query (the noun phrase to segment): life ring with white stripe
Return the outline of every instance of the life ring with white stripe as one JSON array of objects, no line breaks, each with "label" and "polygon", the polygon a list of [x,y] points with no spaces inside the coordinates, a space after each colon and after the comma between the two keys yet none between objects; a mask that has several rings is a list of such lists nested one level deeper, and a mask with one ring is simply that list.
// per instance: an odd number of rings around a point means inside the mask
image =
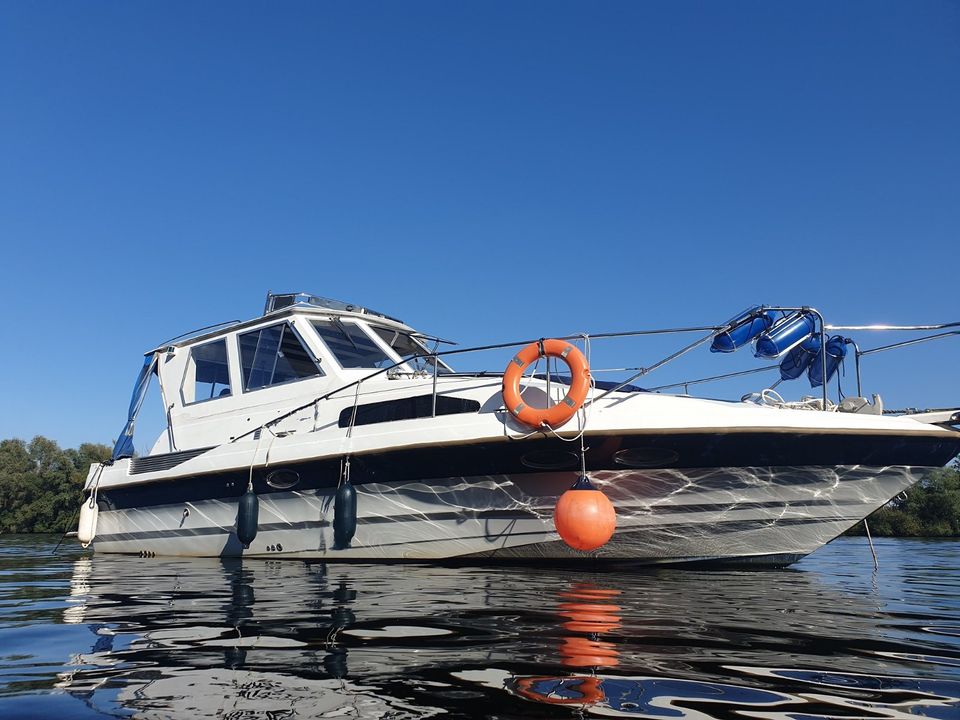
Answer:
[{"label": "life ring with white stripe", "polygon": [[[590,388],[590,371],[585,357],[578,348],[566,341],[555,339],[543,339],[526,346],[512,358],[504,373],[502,385],[502,396],[507,410],[520,422],[533,427],[545,425],[556,428],[570,420],[583,405]],[[520,392],[520,382],[526,368],[541,357],[553,357],[562,361],[568,366],[571,376],[570,389],[562,400],[551,407],[542,409],[530,407],[522,400]]]}]

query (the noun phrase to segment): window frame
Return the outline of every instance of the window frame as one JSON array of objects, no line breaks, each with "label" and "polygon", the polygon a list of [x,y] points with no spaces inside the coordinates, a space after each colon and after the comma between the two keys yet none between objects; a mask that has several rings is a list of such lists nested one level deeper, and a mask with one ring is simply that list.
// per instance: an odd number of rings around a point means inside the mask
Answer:
[{"label": "window frame", "polygon": [[[393,328],[383,324],[366,323],[373,337],[379,342],[391,353],[396,356],[409,373],[419,372],[410,363],[412,357],[421,357],[431,362],[436,361],[431,374],[441,375],[454,373],[453,369],[440,358],[435,356],[417,336],[415,332],[397,328]],[[426,352],[422,355],[414,355],[404,358],[378,333],[378,328],[384,329],[407,336],[417,345]]]},{"label": "window frame", "polygon": [[[234,389],[235,385],[227,337],[223,336],[200,344],[189,346],[189,350],[178,390],[182,407],[188,407],[218,400],[225,400],[236,396]],[[223,343],[226,356],[226,365],[228,377],[230,381],[230,394],[226,396],[219,395],[189,402],[185,400],[184,388],[190,368],[190,364],[193,360],[193,351],[219,342]],[[194,391],[196,387],[196,370],[194,366]]]},{"label": "window frame", "polygon": [[386,359],[390,361],[387,367],[396,369],[405,368],[407,372],[412,372],[403,359],[399,357],[395,351],[380,338],[374,330],[364,321],[358,318],[344,317],[328,315],[309,319],[308,324],[316,339],[341,372],[347,373],[354,372],[362,372],[367,373],[386,370],[375,366],[345,367],[340,361],[333,349],[327,344],[323,336],[317,328],[314,323],[319,322],[328,322],[335,323],[338,318],[344,325],[351,324],[360,329],[364,336],[383,352]]},{"label": "window frame", "polygon": [[[322,367],[323,358],[315,353],[314,349],[304,336],[297,329],[291,317],[278,322],[270,323],[241,332],[235,333],[235,344],[237,351],[237,358],[240,374],[240,382],[239,386],[243,395],[290,385],[295,383],[329,377]],[[300,343],[302,348],[307,352],[310,360],[317,370],[317,374],[306,377],[301,377],[248,389],[245,386],[243,359],[240,343],[241,336],[270,329],[279,325],[286,325],[288,329],[292,331]]]}]

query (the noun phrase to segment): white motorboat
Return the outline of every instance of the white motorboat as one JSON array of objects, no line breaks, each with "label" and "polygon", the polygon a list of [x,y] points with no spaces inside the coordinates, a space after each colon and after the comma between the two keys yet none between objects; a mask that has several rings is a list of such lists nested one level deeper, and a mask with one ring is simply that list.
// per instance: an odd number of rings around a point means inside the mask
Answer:
[{"label": "white motorboat", "polygon": [[[134,390],[128,420],[109,463],[92,466],[77,535],[101,552],[153,555],[289,557],[352,561],[553,562],[609,561],[642,564],[683,562],[789,564],[826,543],[960,453],[960,411],[894,416],[882,413],[879,404],[852,397],[834,406],[825,390],[849,339],[827,335],[830,328],[812,308],[754,308],[720,326],[610,334],[439,351],[440,342],[389,316],[361,307],[302,294],[268,294],[264,315],[252,320],[204,329],[148,351]],[[780,359],[780,378],[818,375],[823,397],[798,403],[784,403],[772,389],[740,401],[720,401],[639,389],[632,381],[698,346],[728,352],[753,341],[759,354]],[[589,349],[622,336],[696,331],[698,340],[620,382],[593,381],[588,365]],[[559,500],[583,474],[612,505],[615,525],[596,549],[584,550],[558,534],[554,516]],[[132,432],[150,382],[158,379],[168,425],[147,454],[135,456]],[[508,371],[456,373],[452,368],[463,355],[501,351]],[[555,372],[560,360],[573,368],[568,375]]]}]

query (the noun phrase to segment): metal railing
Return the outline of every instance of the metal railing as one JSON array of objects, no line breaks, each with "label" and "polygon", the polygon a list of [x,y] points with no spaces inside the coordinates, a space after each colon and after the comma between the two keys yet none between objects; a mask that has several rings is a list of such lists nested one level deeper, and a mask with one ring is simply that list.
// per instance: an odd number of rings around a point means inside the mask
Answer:
[{"label": "metal railing", "polygon": [[[730,331],[736,322],[732,321],[724,325],[636,330],[591,334],[584,333],[559,337],[558,339],[569,341],[584,339],[590,341],[699,332],[707,334],[649,366],[634,368],[616,368],[615,370],[637,370],[629,378],[588,401],[595,402],[630,385],[634,380],[649,374],[708,342],[721,333]],[[931,325],[899,326],[885,325],[826,325],[820,312],[813,307],[760,306],[756,312],[808,313],[816,318],[821,350],[820,357],[823,382],[823,410],[828,409],[826,334],[828,330],[894,331],[935,330],[960,327],[960,322]],[[410,357],[375,371],[359,379],[343,385],[292,409],[232,439],[236,442],[261,430],[273,426],[294,415],[354,388],[357,399],[363,383],[408,366]],[[425,353],[415,357],[433,365],[431,400],[431,417],[436,417],[441,358],[498,350],[524,347],[539,340],[537,338],[517,341]],[[861,395],[860,359],[868,355],[950,336],[960,335],[960,328],[921,338],[917,338],[861,351],[851,339],[845,339],[855,347],[856,374],[858,395]],[[775,370],[780,365],[769,365],[764,367],[689,380],[648,388],[653,392],[680,387],[684,387]],[[502,371],[481,371],[465,373],[445,373],[444,377],[494,377],[503,375]],[[358,404],[355,399],[350,426],[354,426]],[[549,387],[550,373],[547,365],[547,382]]]}]

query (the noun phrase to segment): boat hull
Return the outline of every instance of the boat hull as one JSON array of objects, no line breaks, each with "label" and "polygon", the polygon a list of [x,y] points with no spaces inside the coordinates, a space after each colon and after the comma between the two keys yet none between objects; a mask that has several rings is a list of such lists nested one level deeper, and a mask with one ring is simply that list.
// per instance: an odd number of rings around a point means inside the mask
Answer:
[{"label": "boat hull", "polygon": [[617,531],[608,543],[594,552],[579,552],[563,544],[554,528],[552,514],[557,497],[575,481],[575,471],[533,472],[383,483],[367,482],[357,485],[357,530],[349,548],[334,547],[334,486],[261,494],[258,533],[247,549],[236,535],[237,497],[212,498],[121,509],[101,508],[95,548],[98,552],[191,556],[291,557],[351,561],[552,562],[589,561],[637,564],[694,563],[786,565],[815,550],[918,481],[931,467],[849,465],[606,470],[591,472],[591,479],[609,496],[617,511]]}]

